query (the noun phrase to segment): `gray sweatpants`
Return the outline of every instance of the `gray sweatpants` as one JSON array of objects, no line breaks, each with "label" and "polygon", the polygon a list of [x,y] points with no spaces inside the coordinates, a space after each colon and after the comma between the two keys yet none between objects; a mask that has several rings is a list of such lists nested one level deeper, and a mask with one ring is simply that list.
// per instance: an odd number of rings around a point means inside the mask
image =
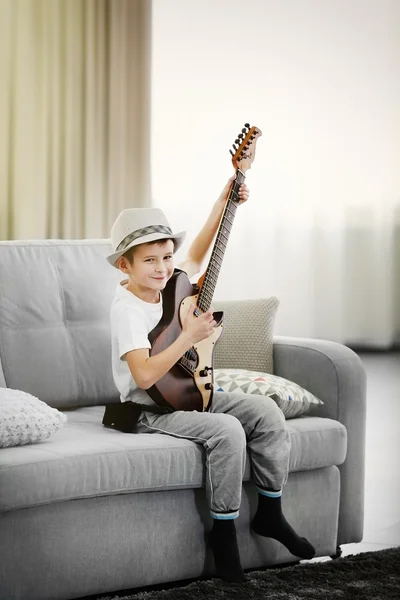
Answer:
[{"label": "gray sweatpants", "polygon": [[290,438],[282,412],[272,399],[259,395],[222,392],[214,392],[212,408],[209,412],[185,411],[177,411],[163,415],[142,412],[136,431],[146,433],[161,433],[192,440],[203,445],[206,453],[206,492],[211,514],[215,518],[233,518],[237,516],[241,500],[242,483],[246,458],[246,444],[250,456],[254,482],[260,488],[281,489],[287,481],[290,449]]}]

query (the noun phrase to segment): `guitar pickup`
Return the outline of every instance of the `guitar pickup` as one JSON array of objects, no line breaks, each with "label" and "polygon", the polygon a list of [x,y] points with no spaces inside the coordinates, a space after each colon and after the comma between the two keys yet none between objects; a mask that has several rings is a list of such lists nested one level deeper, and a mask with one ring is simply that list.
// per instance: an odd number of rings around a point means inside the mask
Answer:
[{"label": "guitar pickup", "polygon": [[194,370],[195,368],[193,362],[184,356],[182,356],[180,360],[178,362],[179,366],[181,367],[192,376],[194,375]]}]

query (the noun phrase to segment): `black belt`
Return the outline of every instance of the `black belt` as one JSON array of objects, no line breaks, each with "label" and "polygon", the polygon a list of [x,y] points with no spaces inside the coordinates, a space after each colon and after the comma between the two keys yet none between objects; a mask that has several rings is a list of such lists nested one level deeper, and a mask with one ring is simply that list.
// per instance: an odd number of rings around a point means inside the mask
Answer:
[{"label": "black belt", "polygon": [[127,433],[131,433],[135,431],[137,422],[142,411],[160,414],[167,414],[174,411],[172,408],[153,405],[140,404],[129,401],[126,402],[116,403],[106,405],[102,423],[105,426],[114,428]]}]

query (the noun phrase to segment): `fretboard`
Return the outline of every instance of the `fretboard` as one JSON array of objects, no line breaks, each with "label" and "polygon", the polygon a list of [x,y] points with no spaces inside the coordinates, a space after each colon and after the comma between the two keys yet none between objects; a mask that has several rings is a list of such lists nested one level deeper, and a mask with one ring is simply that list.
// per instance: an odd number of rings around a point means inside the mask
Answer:
[{"label": "fretboard", "polygon": [[238,192],[240,187],[245,180],[245,175],[239,170],[238,170],[228,199],[226,203],[223,215],[219,227],[216,239],[198,298],[197,305],[204,312],[210,308],[224,256],[228,241],[232,228],[239,200]]}]

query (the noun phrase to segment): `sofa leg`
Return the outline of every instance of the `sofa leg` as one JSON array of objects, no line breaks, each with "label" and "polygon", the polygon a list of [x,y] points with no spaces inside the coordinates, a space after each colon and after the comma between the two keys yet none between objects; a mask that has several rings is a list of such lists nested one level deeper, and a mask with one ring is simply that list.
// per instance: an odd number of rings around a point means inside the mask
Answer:
[{"label": "sofa leg", "polygon": [[335,554],[330,556],[333,560],[337,559],[337,558],[341,557],[342,553],[342,550],[340,546],[338,545],[336,548],[336,552]]}]

